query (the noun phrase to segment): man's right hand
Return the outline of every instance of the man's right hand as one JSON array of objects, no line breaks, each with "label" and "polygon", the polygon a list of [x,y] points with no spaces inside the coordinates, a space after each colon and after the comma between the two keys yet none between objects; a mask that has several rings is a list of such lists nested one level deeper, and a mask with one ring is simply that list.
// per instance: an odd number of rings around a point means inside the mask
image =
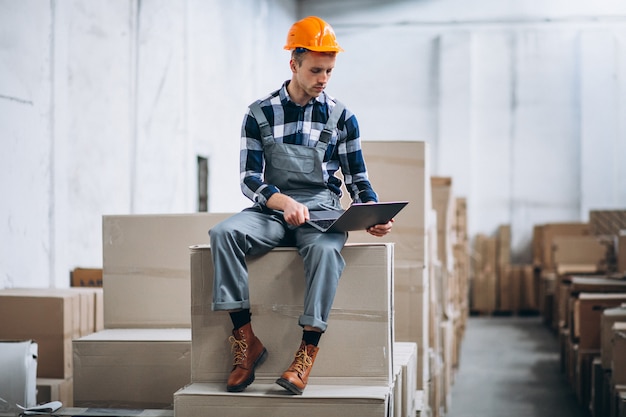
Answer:
[{"label": "man's right hand", "polygon": [[309,212],[307,207],[288,196],[280,193],[274,193],[268,200],[266,206],[271,209],[282,211],[286,222],[291,225],[298,226],[302,224],[309,219]]}]

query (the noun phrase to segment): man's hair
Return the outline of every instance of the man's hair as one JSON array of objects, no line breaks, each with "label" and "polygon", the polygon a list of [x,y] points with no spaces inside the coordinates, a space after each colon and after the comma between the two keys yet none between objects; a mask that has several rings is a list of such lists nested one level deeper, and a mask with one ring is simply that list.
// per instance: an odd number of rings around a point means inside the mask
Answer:
[{"label": "man's hair", "polygon": [[[300,68],[301,66],[305,56],[310,50],[303,48],[299,47],[294,49],[293,48],[291,56],[293,60],[297,63]],[[337,55],[337,53],[335,52],[321,52],[322,54],[327,55],[333,57]]]}]

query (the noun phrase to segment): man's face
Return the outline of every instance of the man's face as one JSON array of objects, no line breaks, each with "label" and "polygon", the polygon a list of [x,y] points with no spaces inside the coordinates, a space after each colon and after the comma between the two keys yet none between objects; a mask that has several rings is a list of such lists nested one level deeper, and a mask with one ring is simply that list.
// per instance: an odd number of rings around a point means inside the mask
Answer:
[{"label": "man's face", "polygon": [[331,76],[332,71],[335,65],[336,56],[331,54],[314,52],[306,52],[300,67],[292,58],[291,63],[291,67],[293,74],[293,79],[297,84],[298,89],[310,98],[318,97],[325,88]]}]

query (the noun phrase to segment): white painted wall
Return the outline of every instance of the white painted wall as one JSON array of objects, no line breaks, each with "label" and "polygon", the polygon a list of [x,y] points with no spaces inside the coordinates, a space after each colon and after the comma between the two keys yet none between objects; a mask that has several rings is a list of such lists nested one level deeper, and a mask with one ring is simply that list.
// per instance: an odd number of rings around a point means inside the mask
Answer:
[{"label": "white painted wall", "polygon": [[615,0],[582,1],[476,0],[470,4],[459,0],[228,0],[124,0],[95,2],[84,0],[0,0],[0,282],[0,286],[65,287],[74,266],[101,266],[101,216],[105,214],[194,212],[196,208],[196,156],[210,159],[210,211],[236,211],[249,204],[239,191],[238,162],[240,124],[247,104],[279,86],[289,76],[287,52],[282,50],[287,30],[294,19],[315,13],[332,23],[346,52],[340,55],[329,91],[357,113],[364,139],[425,140],[431,144],[434,174],[454,176],[456,194],[469,197],[470,233],[492,233],[499,224],[512,223],[515,255],[524,259],[533,223],[585,219],[588,209],[626,207],[626,2]]},{"label": "white painted wall", "polygon": [[288,76],[288,52],[281,50],[287,30],[296,17],[296,3],[291,0],[211,0],[142,0],[110,1],[62,0],[0,0],[0,236],[0,287],[68,287],[70,271],[76,266],[97,267],[102,265],[101,219],[103,214],[196,212],[197,208],[196,159],[198,155],[210,158],[210,209],[216,212],[235,211],[248,204],[238,188],[238,154],[241,119],[248,103],[280,85]]}]

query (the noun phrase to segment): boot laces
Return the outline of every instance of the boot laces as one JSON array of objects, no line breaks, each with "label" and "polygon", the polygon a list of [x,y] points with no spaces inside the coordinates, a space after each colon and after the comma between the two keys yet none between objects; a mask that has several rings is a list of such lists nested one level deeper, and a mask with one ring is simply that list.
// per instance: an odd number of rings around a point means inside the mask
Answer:
[{"label": "boot laces", "polygon": [[233,364],[234,366],[238,365],[243,364],[246,357],[246,353],[248,346],[245,340],[237,340],[234,336],[230,336],[229,341],[231,344],[231,351],[234,357]]},{"label": "boot laces", "polygon": [[294,362],[292,366],[293,369],[300,374],[303,374],[312,364],[312,358],[308,354],[306,347],[297,352],[295,358]]}]

